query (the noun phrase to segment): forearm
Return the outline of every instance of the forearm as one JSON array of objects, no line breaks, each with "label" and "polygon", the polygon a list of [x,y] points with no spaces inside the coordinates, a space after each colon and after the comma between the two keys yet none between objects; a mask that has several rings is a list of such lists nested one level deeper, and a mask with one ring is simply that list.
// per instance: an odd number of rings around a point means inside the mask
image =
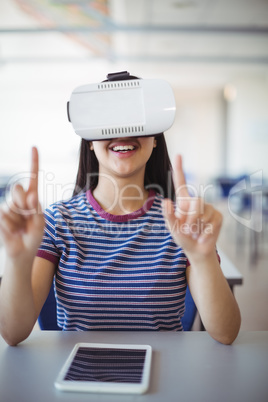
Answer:
[{"label": "forearm", "polygon": [[235,340],[240,328],[241,320],[239,308],[227,282],[223,274],[215,252],[205,258],[199,259],[194,257],[190,259],[191,265],[188,269],[187,276],[190,289],[195,301],[203,323],[206,329],[214,339],[222,343],[229,344]]},{"label": "forearm", "polygon": [[4,274],[0,288],[0,330],[1,334],[8,344],[15,345],[25,339],[30,333],[36,321],[36,313],[33,294],[31,281],[32,271],[32,266],[33,262],[31,258],[21,258],[14,261],[8,258],[6,265]]}]

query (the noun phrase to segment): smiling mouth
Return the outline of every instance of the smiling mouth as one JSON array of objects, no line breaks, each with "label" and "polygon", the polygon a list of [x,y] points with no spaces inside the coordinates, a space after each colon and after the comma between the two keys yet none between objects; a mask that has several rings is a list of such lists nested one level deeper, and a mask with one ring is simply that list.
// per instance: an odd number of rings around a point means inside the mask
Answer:
[{"label": "smiling mouth", "polygon": [[126,152],[133,151],[135,148],[135,146],[131,145],[118,145],[120,146],[115,146],[111,149],[115,152],[121,152],[125,153]]}]

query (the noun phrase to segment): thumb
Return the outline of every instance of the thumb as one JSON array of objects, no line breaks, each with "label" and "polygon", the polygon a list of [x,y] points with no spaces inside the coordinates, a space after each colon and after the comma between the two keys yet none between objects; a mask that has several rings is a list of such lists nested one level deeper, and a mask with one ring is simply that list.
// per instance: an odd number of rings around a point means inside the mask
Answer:
[{"label": "thumb", "polygon": [[26,200],[28,211],[28,215],[31,215],[36,213],[37,212],[38,202],[38,198],[36,193],[34,192],[30,192],[27,196],[27,200]]},{"label": "thumb", "polygon": [[28,193],[27,202],[27,213],[26,218],[32,217],[34,218],[36,223],[38,224],[38,221],[42,222],[44,218],[43,216],[43,212],[41,204],[38,199],[38,197],[37,193],[33,192],[32,191],[29,195]]}]

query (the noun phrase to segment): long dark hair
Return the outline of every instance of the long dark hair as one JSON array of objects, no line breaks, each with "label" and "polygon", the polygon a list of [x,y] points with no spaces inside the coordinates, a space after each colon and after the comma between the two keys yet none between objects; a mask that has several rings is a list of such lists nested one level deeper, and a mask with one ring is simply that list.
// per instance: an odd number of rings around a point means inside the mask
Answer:
[{"label": "long dark hair", "polygon": [[[172,168],[165,140],[163,133],[154,135],[157,141],[157,146],[153,150],[151,155],[146,165],[144,183],[146,189],[153,189],[165,197],[174,199],[175,193],[171,175]],[[73,193],[74,196],[89,189],[92,191],[96,188],[98,182],[99,164],[94,151],[90,149],[89,141],[82,138],[80,148],[80,157],[75,187]],[[133,76],[119,78],[118,80],[131,79],[136,79],[139,77]]]},{"label": "long dark hair", "polygon": [[[156,136],[157,146],[153,150],[151,155],[146,165],[144,183],[146,189],[153,189],[164,196],[174,199],[174,188],[171,175],[172,168],[168,153],[165,139],[163,133]],[[94,151],[90,150],[89,141],[82,138],[80,148],[80,156],[77,176],[73,196],[81,192],[86,192],[89,188],[92,192],[96,188],[98,181],[99,164]]]}]

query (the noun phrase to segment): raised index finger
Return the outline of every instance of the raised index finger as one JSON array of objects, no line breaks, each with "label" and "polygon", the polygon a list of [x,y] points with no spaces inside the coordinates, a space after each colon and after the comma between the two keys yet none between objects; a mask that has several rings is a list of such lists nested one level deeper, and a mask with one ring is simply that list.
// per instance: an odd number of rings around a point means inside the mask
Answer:
[{"label": "raised index finger", "polygon": [[189,193],[188,191],[182,164],[182,159],[181,155],[176,155],[175,162],[174,160],[174,165],[173,178],[176,195],[178,197],[189,197]]},{"label": "raised index finger", "polygon": [[38,193],[38,178],[39,162],[38,151],[36,147],[32,147],[31,166],[31,173],[29,185],[27,193]]}]

